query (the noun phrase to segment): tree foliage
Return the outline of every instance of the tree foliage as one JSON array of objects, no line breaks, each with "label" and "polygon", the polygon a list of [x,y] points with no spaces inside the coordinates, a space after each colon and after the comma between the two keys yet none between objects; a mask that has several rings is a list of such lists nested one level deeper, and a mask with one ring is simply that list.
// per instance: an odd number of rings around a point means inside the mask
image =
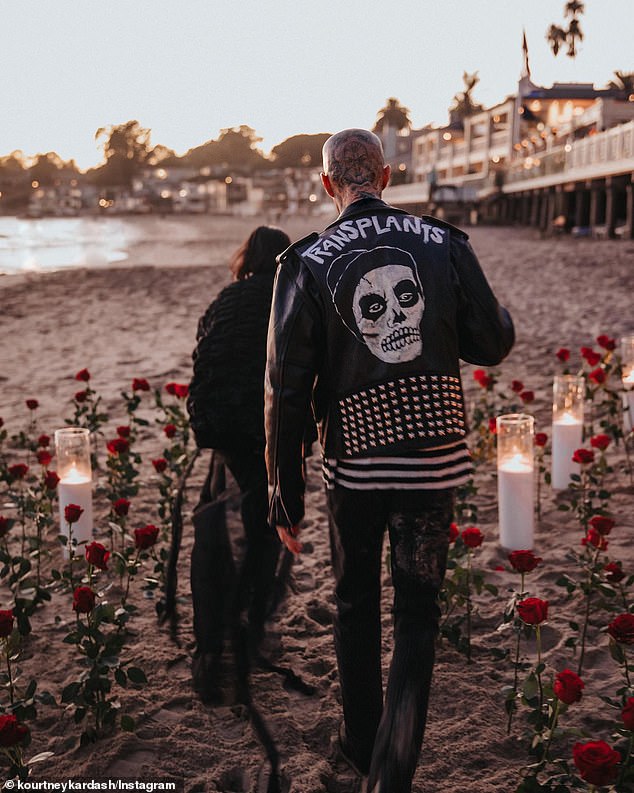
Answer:
[{"label": "tree foliage", "polygon": [[619,90],[629,95],[634,94],[634,72],[630,72],[614,71],[615,78],[607,83],[607,87],[610,88]]},{"label": "tree foliage", "polygon": [[565,19],[571,18],[567,27],[555,24],[551,24],[546,34],[546,38],[551,48],[554,55],[557,56],[564,45],[567,45],[567,56],[574,59],[577,54],[577,50],[578,42],[583,41],[583,33],[580,24],[579,18],[584,12],[585,8],[584,3],[577,0],[569,0],[564,7],[564,15]]},{"label": "tree foliage", "polygon": [[320,164],[322,148],[331,133],[319,133],[317,134],[300,134],[288,138],[271,150],[271,159],[275,167],[288,168],[314,167]]},{"label": "tree foliage", "polygon": [[99,183],[113,185],[131,186],[133,180],[142,168],[147,165],[150,153],[150,130],[142,127],[135,119],[122,124],[99,128],[95,135],[95,140],[104,139],[103,149],[106,163],[94,173]]},{"label": "tree foliage", "polygon": [[217,140],[210,140],[198,147],[191,149],[179,160],[179,164],[196,168],[209,167],[223,170],[227,172],[247,172],[265,165],[266,161],[262,152],[257,146],[262,140],[250,126],[246,125],[222,129]]},{"label": "tree foliage", "polygon": [[482,105],[473,101],[472,96],[472,91],[479,81],[478,72],[470,73],[464,71],[463,78],[464,90],[456,94],[453,99],[453,105],[449,108],[450,118],[452,122],[460,122],[466,117],[482,110]]},{"label": "tree foliage", "polygon": [[373,132],[379,134],[383,131],[385,127],[391,127],[400,130],[411,128],[410,111],[407,107],[403,106],[398,99],[394,97],[390,97],[387,101],[386,105],[377,112],[377,119],[373,128]]}]

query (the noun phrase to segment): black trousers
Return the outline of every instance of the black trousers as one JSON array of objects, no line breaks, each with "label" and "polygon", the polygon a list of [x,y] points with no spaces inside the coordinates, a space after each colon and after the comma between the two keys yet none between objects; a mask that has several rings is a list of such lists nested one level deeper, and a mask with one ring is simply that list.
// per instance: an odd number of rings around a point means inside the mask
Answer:
[{"label": "black trousers", "polygon": [[[327,491],[332,559],[336,588],[335,642],[348,750],[359,767],[369,769],[368,791],[380,782],[380,793],[409,793],[423,739],[434,660],[434,649],[440,613],[437,597],[444,578],[453,508],[453,491],[392,490],[380,491],[357,491],[337,487]],[[394,626],[394,644],[384,704],[381,669],[381,624],[380,603],[383,538],[387,527],[389,533],[391,574],[394,590],[393,614]]]},{"label": "black trousers", "polygon": [[[263,455],[247,450],[234,450],[213,454],[209,479],[211,483],[224,476],[217,468],[226,465],[237,483],[241,493],[241,515],[245,536],[245,550],[241,565],[235,564],[227,530],[224,500],[209,504],[203,513],[204,519],[197,522],[195,517],[195,539],[191,561],[191,581],[194,611],[194,630],[198,652],[220,654],[226,628],[240,619],[243,611],[247,611],[250,640],[256,645],[262,636],[274,589],[277,564],[281,545],[276,532],[268,524],[268,488],[266,467]],[[223,479],[220,488],[211,487],[210,499],[214,498],[224,487]]]}]

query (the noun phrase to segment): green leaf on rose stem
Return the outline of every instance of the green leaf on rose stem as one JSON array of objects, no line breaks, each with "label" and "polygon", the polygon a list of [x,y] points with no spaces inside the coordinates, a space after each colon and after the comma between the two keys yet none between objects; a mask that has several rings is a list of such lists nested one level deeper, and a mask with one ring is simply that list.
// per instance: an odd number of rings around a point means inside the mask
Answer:
[{"label": "green leaf on rose stem", "polygon": [[119,685],[123,687],[127,687],[127,678],[125,672],[120,668],[116,668],[114,674],[115,680]]},{"label": "green leaf on rose stem", "polygon": [[577,622],[573,621],[569,621],[569,625],[571,629],[575,631],[579,631],[579,625]]},{"label": "green leaf on rose stem", "polygon": [[570,506],[566,504],[562,503],[558,505],[557,508],[560,511],[568,511],[570,510]]},{"label": "green leaf on rose stem", "polygon": [[79,643],[81,638],[78,632],[74,631],[75,632],[70,633],[63,638],[63,643],[75,644]]},{"label": "green leaf on rose stem", "polygon": [[611,640],[609,646],[609,651],[612,658],[619,664],[625,663],[626,659],[625,653],[619,644]]},{"label": "green leaf on rose stem", "polygon": [[25,700],[31,700],[35,693],[37,687],[37,683],[33,678],[29,683],[24,693],[23,698]]},{"label": "green leaf on rose stem", "polygon": [[74,702],[81,688],[81,683],[77,682],[73,682],[68,685],[62,690],[61,701],[63,703],[69,703]]},{"label": "green leaf on rose stem", "polygon": [[148,681],[146,676],[142,669],[135,667],[130,667],[125,671],[127,671],[127,675],[130,681],[134,683],[139,685],[146,684]]},{"label": "green leaf on rose stem", "polygon": [[565,640],[564,645],[564,646],[572,648],[575,648],[577,644],[577,640],[573,637],[570,637]]},{"label": "green leaf on rose stem", "polygon": [[26,765],[31,766],[32,764],[46,760],[53,756],[54,756],[54,752],[50,751],[46,751],[39,753],[28,760],[27,759]]},{"label": "green leaf on rose stem", "polygon": [[522,689],[523,694],[526,699],[530,700],[537,696],[538,690],[538,682],[535,674],[531,672],[531,673],[524,682]]},{"label": "green leaf on rose stem", "polygon": [[121,716],[120,724],[123,731],[129,732],[133,732],[135,728],[135,722],[133,718],[125,714]]},{"label": "green leaf on rose stem", "polygon": [[56,706],[57,702],[54,697],[50,692],[46,691],[41,691],[36,696],[36,700],[41,703],[47,705],[52,706]]}]

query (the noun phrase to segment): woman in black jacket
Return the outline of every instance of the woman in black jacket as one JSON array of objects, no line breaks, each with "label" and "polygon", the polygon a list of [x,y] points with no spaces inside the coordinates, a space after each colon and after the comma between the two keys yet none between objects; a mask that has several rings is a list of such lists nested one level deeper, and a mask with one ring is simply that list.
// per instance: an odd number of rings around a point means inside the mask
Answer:
[{"label": "woman in black jacket", "polygon": [[[194,609],[194,629],[197,645],[193,666],[194,685],[204,699],[213,700],[219,695],[216,688],[226,622],[234,624],[247,612],[249,643],[255,648],[260,641],[271,605],[280,545],[275,529],[268,523],[268,490],[264,451],[263,387],[268,323],[277,255],[290,245],[289,236],[275,227],[259,226],[236,252],[230,264],[234,281],[222,290],[199,321],[188,407],[192,427],[198,447],[214,449],[206,487],[194,515],[195,539],[191,563],[191,581]],[[203,505],[210,500],[209,483],[224,476],[223,463],[235,479],[241,494],[241,513],[246,540],[243,560],[236,580],[233,556],[227,535],[223,502]]]}]

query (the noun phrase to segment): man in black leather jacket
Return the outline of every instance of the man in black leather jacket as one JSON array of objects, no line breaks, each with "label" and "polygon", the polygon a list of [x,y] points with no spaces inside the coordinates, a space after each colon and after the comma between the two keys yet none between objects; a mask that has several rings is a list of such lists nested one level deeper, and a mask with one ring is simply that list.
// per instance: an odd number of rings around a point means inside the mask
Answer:
[{"label": "man in black leather jacket", "polygon": [[[439,615],[437,596],[444,577],[455,488],[471,476],[459,359],[479,365],[496,365],[508,354],[515,337],[509,313],[499,305],[463,232],[432,217],[417,218],[380,200],[390,176],[379,139],[369,131],[352,129],[334,135],[325,143],[322,182],[341,215],[319,235],[313,234],[290,247],[280,258],[269,325],[265,395],[266,454],[271,496],[270,517],[286,547],[299,554],[302,546],[297,537],[303,513],[302,433],[311,408],[319,425],[328,507],[336,606],[334,630],[344,717],[339,737],[343,755],[362,775],[369,774],[368,792],[409,793],[423,739]],[[380,591],[382,545],[386,527],[389,532],[394,603],[394,647],[384,705],[381,670]]]}]

